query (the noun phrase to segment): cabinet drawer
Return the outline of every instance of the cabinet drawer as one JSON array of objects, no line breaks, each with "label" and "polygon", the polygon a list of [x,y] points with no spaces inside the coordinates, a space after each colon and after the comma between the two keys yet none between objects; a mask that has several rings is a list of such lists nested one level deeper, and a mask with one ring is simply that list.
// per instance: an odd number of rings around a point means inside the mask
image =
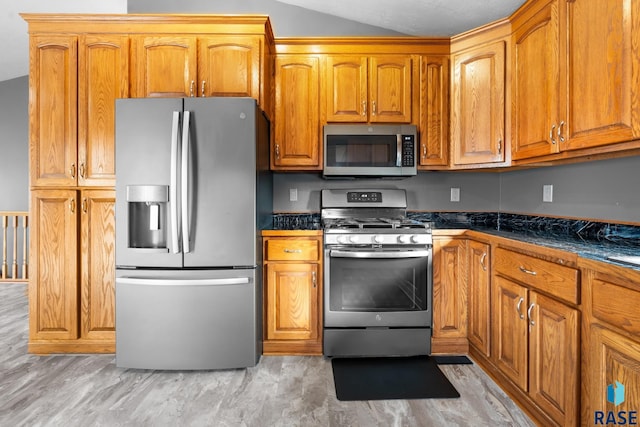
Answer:
[{"label": "cabinet drawer", "polygon": [[495,259],[495,269],[497,273],[543,291],[549,294],[575,304],[579,304],[579,294],[578,271],[579,270],[502,248],[497,248]]},{"label": "cabinet drawer", "polygon": [[640,305],[640,292],[615,284],[606,280],[594,279],[591,295],[593,316],[610,324],[636,335],[640,334],[640,311],[637,310]]},{"label": "cabinet drawer", "polygon": [[266,241],[265,256],[265,260],[270,261],[316,261],[319,259],[320,247],[319,249],[320,241],[317,239],[269,239]]}]

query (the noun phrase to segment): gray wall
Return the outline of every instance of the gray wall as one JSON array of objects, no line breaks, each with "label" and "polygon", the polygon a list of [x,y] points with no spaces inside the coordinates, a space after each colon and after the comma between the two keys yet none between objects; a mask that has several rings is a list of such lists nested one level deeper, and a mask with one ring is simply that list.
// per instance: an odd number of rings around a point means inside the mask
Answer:
[{"label": "gray wall", "polygon": [[28,76],[17,78],[0,82],[0,211],[16,210],[23,211],[28,210],[29,199],[28,190],[29,186],[28,181]]},{"label": "gray wall", "polygon": [[[509,172],[501,174],[501,195],[500,210],[504,212],[536,214],[551,216],[601,219],[616,222],[631,222],[640,224],[640,157],[613,159],[545,168]],[[553,184],[553,203],[542,202],[543,185]]]},{"label": "gray wall", "polygon": [[189,0],[185,1],[165,0],[128,0],[128,13],[196,13],[265,14],[269,15],[275,36],[280,37],[311,36],[328,36],[401,35],[401,33],[340,18],[272,0],[235,0],[231,1],[209,0]]},{"label": "gray wall", "polygon": [[[481,211],[489,211],[494,212],[499,209],[500,198],[499,185],[500,175],[496,173],[476,173],[422,172],[416,176],[404,179],[381,180],[377,179],[339,180],[332,179],[328,180],[322,179],[319,174],[278,173],[274,175],[274,211],[279,212],[319,212],[320,190],[326,188],[401,188],[407,190],[408,202],[408,209],[420,211],[462,211],[466,212]],[[450,202],[450,187],[460,188],[460,202]],[[291,188],[297,190],[298,201],[291,201],[289,196]]]}]

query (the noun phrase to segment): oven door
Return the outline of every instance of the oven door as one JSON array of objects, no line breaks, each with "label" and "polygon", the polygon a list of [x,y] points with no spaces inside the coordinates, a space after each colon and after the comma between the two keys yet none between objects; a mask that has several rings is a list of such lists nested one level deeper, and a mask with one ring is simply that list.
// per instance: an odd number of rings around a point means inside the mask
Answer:
[{"label": "oven door", "polygon": [[425,327],[431,325],[432,281],[431,247],[424,246],[417,248],[380,249],[366,248],[325,248],[325,314],[324,319],[325,327]]}]

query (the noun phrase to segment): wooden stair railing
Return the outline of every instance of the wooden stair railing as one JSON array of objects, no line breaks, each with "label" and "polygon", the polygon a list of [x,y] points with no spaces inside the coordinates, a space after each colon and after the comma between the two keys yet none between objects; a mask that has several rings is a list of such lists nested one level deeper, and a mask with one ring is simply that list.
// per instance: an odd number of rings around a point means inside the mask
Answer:
[{"label": "wooden stair railing", "polygon": [[[29,226],[28,219],[28,212],[10,211],[0,211],[0,221],[2,225],[2,267],[0,275],[0,282],[24,282],[28,281],[28,230]],[[19,269],[18,256],[18,251],[21,246],[22,250],[22,264]],[[9,260],[8,245],[10,242],[13,250]],[[22,232],[20,232],[19,227],[20,221],[22,224]]]}]

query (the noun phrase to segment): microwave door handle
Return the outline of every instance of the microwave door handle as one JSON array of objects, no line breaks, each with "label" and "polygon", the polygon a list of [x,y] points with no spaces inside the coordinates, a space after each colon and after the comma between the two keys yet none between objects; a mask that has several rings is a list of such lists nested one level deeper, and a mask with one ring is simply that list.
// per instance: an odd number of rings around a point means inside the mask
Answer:
[{"label": "microwave door handle", "polygon": [[330,253],[330,257],[339,258],[384,258],[389,259],[412,258],[427,257],[430,255],[430,251],[426,250],[402,251],[353,251],[331,250]]},{"label": "microwave door handle", "polygon": [[182,134],[182,148],[181,171],[181,201],[182,233],[182,243],[183,251],[185,254],[190,252],[190,248],[189,211],[189,156],[190,134],[189,130],[190,124],[190,112],[185,110],[184,114]]},{"label": "microwave door handle", "polygon": [[171,234],[171,243],[172,251],[175,255],[180,252],[178,218],[178,182],[177,184],[178,166],[179,138],[179,129],[180,113],[174,110],[173,115],[171,141],[170,181],[170,212]]},{"label": "microwave door handle", "polygon": [[403,147],[402,140],[402,135],[398,134],[396,135],[397,139],[396,162],[396,166],[398,167],[402,167],[402,145]]}]

